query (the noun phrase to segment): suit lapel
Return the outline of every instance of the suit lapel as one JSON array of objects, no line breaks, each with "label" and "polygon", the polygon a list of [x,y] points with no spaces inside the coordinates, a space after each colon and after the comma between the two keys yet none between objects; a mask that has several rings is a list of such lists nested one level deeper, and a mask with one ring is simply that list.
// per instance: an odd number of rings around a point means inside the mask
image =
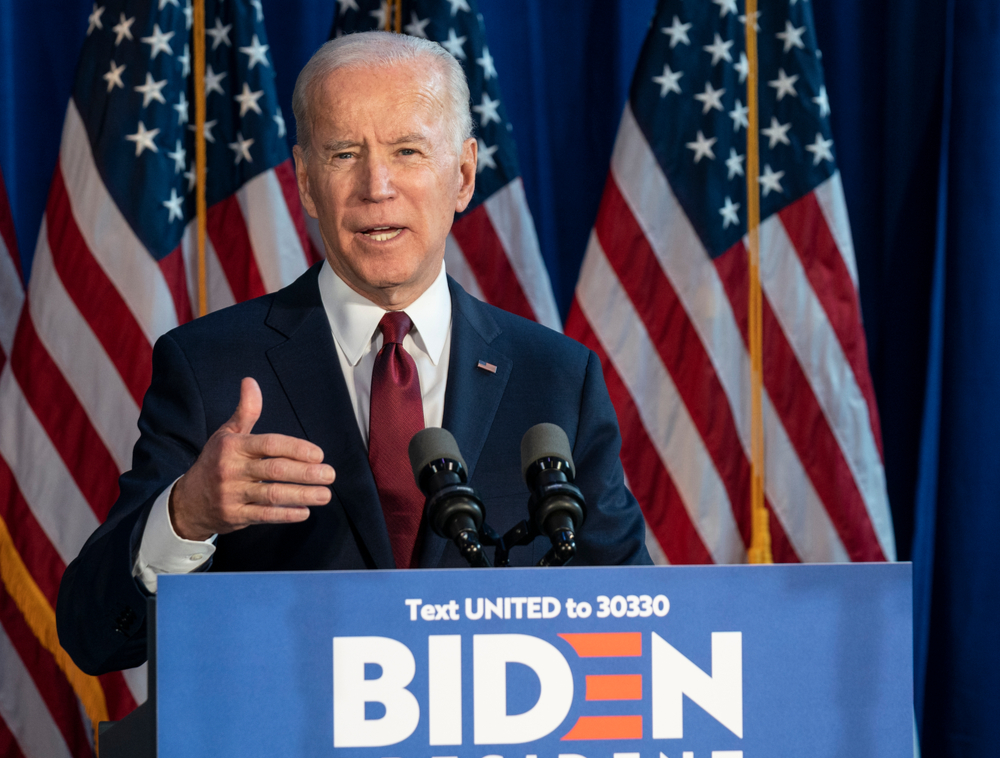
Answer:
[{"label": "suit lapel", "polygon": [[333,492],[351,520],[378,568],[394,568],[394,561],[390,543],[375,484],[337,355],[328,319],[320,298],[317,280],[319,266],[315,266],[292,285],[278,293],[266,320],[267,325],[286,336],[288,340],[268,350],[267,357],[307,438],[325,451],[327,460],[336,470]]},{"label": "suit lapel", "polygon": [[[468,467],[470,479],[475,471],[514,364],[509,357],[490,345],[501,332],[485,306],[466,293],[456,282],[448,277],[453,303],[451,345],[443,422],[442,426],[453,434]],[[428,530],[425,535],[425,542],[421,557],[421,568],[438,566],[446,541]],[[496,373],[478,367],[479,360],[496,366]]]}]

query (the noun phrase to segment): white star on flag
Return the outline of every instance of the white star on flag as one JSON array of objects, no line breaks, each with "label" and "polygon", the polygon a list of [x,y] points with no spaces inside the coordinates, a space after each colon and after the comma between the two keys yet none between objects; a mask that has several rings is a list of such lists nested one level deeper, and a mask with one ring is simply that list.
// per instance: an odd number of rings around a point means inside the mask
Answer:
[{"label": "white star on flag", "polygon": [[189,104],[186,100],[184,91],[180,90],[178,103],[171,107],[178,112],[178,124],[186,123],[189,119],[189,115],[188,110]]},{"label": "white star on flag", "polygon": [[784,72],[783,68],[779,68],[778,77],[777,79],[769,81],[768,84],[776,89],[776,97],[779,102],[787,94],[797,97],[797,92],[794,85],[799,78],[798,74],[789,76]]},{"label": "white star on flag", "polygon": [[749,72],[749,63],[747,58],[745,52],[741,52],[739,62],[733,65],[734,70],[739,73],[739,82],[744,84]]},{"label": "white star on flag", "polygon": [[712,0],[713,3],[720,6],[720,18],[725,16],[729,13],[737,14],[738,11],[735,0]]},{"label": "white star on flag", "polygon": [[212,51],[216,50],[220,44],[225,43],[227,47],[231,47],[231,42],[229,38],[229,33],[232,28],[232,24],[224,25],[219,17],[216,17],[215,26],[210,29],[206,29],[206,34],[213,38]]},{"label": "white star on flag", "polygon": [[477,169],[477,175],[487,168],[496,169],[496,164],[493,158],[494,153],[499,149],[499,145],[495,145],[490,147],[486,146],[482,139],[478,139],[478,146]]},{"label": "white star on flag", "polygon": [[404,31],[411,36],[423,38],[427,39],[426,28],[431,19],[430,17],[421,20],[418,16],[416,12],[411,12],[411,22],[404,27]]},{"label": "white star on flag", "polygon": [[501,121],[498,110],[501,100],[493,100],[489,97],[488,93],[484,91],[482,95],[481,105],[473,106],[472,110],[480,115],[481,126],[484,127],[493,121],[499,124]]},{"label": "white star on flag", "polygon": [[116,66],[115,61],[111,59],[110,66],[110,70],[101,77],[108,82],[107,92],[111,92],[115,85],[124,89],[123,83],[120,76],[127,66],[123,64]]},{"label": "white star on flag", "polygon": [[172,49],[169,41],[176,33],[172,31],[164,34],[159,28],[158,24],[154,24],[153,33],[151,36],[141,38],[141,42],[151,45],[150,55],[151,59],[155,59],[159,52],[164,52],[169,55],[173,55]]},{"label": "white star on flag", "polygon": [[703,114],[707,114],[712,109],[722,111],[721,96],[726,92],[725,88],[716,90],[712,87],[711,83],[706,81],[705,89],[703,93],[695,94],[693,97],[703,103]]},{"label": "white star on flag", "polygon": [[183,202],[183,196],[178,196],[175,188],[171,188],[171,196],[169,200],[163,201],[162,205],[169,210],[168,224],[176,219],[183,220],[183,212],[181,206]]},{"label": "white star on flag", "polygon": [[651,80],[661,86],[660,98],[665,97],[668,92],[682,93],[679,84],[679,79],[684,75],[683,72],[673,72],[669,65],[664,65],[663,75],[653,77]]},{"label": "white star on flag", "polygon": [[[191,0],[187,0],[183,11],[185,18],[185,26],[186,30],[190,30],[193,24],[193,7],[191,4]],[[255,2],[259,5],[259,0],[251,0],[252,6]],[[258,20],[262,20],[260,17]]]},{"label": "white star on flag", "polygon": [[190,75],[190,58],[189,45],[185,43],[183,55],[177,56],[177,61],[182,65],[182,76],[186,77]]},{"label": "white star on flag", "polygon": [[780,180],[786,172],[782,171],[774,172],[768,164],[765,164],[764,174],[758,177],[758,181],[762,188],[763,197],[767,197],[772,190],[783,193],[783,189],[780,184]]},{"label": "white star on flag", "polygon": [[269,45],[262,45],[259,40],[258,35],[254,34],[251,41],[251,45],[238,48],[240,52],[249,55],[248,68],[252,70],[257,63],[262,63],[265,67],[269,67],[266,54],[269,49]]},{"label": "white star on flag", "polygon": [[116,35],[115,43],[116,47],[121,43],[123,39],[133,40],[133,36],[131,32],[131,27],[135,20],[135,16],[127,20],[123,11],[120,15],[120,22],[111,29]]},{"label": "white star on flag", "polygon": [[183,147],[181,140],[177,139],[175,151],[167,153],[167,156],[175,161],[175,174],[183,171],[186,164],[186,151]]},{"label": "white star on flag", "polygon": [[819,106],[820,112],[820,117],[824,118],[830,115],[830,109],[827,92],[825,85],[821,85],[818,96],[813,98],[812,101]]},{"label": "white star on flag", "polygon": [[444,48],[457,59],[465,60],[467,56],[464,51],[463,46],[467,40],[467,36],[458,37],[454,29],[449,27],[447,40],[441,43]]},{"label": "white star on flag", "polygon": [[281,138],[285,137],[286,131],[286,127],[284,119],[279,107],[275,113],[272,118],[278,127],[278,137]]},{"label": "white star on flag", "polygon": [[682,43],[686,45],[690,45],[690,41],[687,33],[693,23],[681,23],[678,16],[674,15],[671,27],[662,27],[661,31],[670,37],[670,45],[671,49],[675,48],[678,43]]},{"label": "white star on flag", "polygon": [[[208,142],[215,144],[215,139],[211,131],[217,123],[216,119],[205,121],[203,131],[204,139]],[[192,132],[196,131],[196,125],[192,124],[187,127]]]},{"label": "white star on flag", "polygon": [[783,52],[786,53],[790,51],[792,47],[803,49],[805,46],[802,40],[802,36],[806,30],[806,26],[796,28],[790,20],[785,20],[785,30],[774,35],[784,42],[784,47]]},{"label": "white star on flag", "polygon": [[817,133],[816,138],[814,143],[805,146],[805,149],[814,154],[814,165],[818,165],[822,160],[826,160],[832,162],[834,159],[830,149],[833,144],[833,140],[824,140],[821,133]]},{"label": "white star on flag", "polygon": [[448,0],[451,6],[451,16],[456,16],[458,11],[461,10],[467,12],[471,12],[470,7],[467,2],[467,0]]},{"label": "white star on flag", "polygon": [[221,80],[227,76],[227,72],[215,73],[211,64],[207,65],[204,77],[206,98],[211,92],[216,92],[224,96],[224,92],[221,86]]},{"label": "white star on flag", "polygon": [[255,143],[254,138],[244,139],[241,132],[237,132],[235,142],[229,144],[229,148],[234,151],[235,163],[237,165],[244,160],[251,164],[252,160],[249,148]]},{"label": "white star on flag", "polygon": [[741,204],[732,202],[731,198],[727,196],[723,207],[718,211],[723,217],[723,228],[725,229],[731,225],[739,225],[739,218],[737,212]]},{"label": "white star on flag", "polygon": [[197,177],[194,164],[192,163],[189,171],[184,172],[184,176],[188,181],[188,192],[192,192],[197,182]]},{"label": "white star on flag", "polygon": [[713,161],[715,157],[712,147],[718,138],[706,138],[703,134],[701,130],[697,130],[696,141],[686,143],[686,147],[694,151],[694,163],[698,163],[702,157],[706,156]]},{"label": "white star on flag", "polygon": [[492,57],[489,52],[488,47],[484,45],[483,50],[483,57],[476,59],[476,63],[482,67],[484,79],[489,80],[497,76],[497,72]]},{"label": "white star on flag", "polygon": [[166,86],[168,80],[165,79],[158,82],[154,81],[151,74],[147,71],[145,84],[133,87],[135,91],[143,95],[143,100],[142,107],[147,107],[154,100],[163,103],[167,103],[162,93],[162,89]]},{"label": "white star on flag", "polygon": [[87,37],[93,32],[95,28],[103,30],[103,25],[101,21],[101,17],[105,9],[104,7],[98,7],[96,3],[94,3],[92,12],[88,18],[88,24]]},{"label": "white star on flag", "polygon": [[[262,4],[261,0],[250,0],[250,5],[255,9],[256,15],[256,22],[263,22],[263,13]],[[190,0],[188,0],[188,7],[190,7]]]},{"label": "white star on flag", "polygon": [[703,46],[703,50],[712,55],[712,65],[714,66],[718,64],[721,59],[731,63],[732,59],[729,48],[735,43],[731,40],[724,42],[719,34],[715,32],[713,44]]},{"label": "white star on flag", "polygon": [[791,122],[784,124],[780,124],[776,117],[772,116],[770,127],[761,129],[761,133],[769,138],[769,149],[773,149],[779,142],[786,145],[790,145],[790,141],[787,136],[787,133],[792,126]]},{"label": "white star on flag", "polygon": [[[755,31],[760,31],[759,20],[761,15],[761,11],[757,10],[752,14],[754,22]],[[748,18],[746,14],[741,14],[738,18],[741,23],[746,26]]]},{"label": "white star on flag", "polygon": [[388,0],[382,0],[381,4],[379,9],[370,11],[369,15],[377,20],[377,29],[381,30],[385,30],[389,13]]},{"label": "white star on flag", "polygon": [[166,6],[168,4],[172,5],[179,8],[180,6],[177,0],[159,0],[158,5],[158,11],[162,11]]},{"label": "white star on flag", "polygon": [[730,153],[729,158],[726,159],[725,164],[728,170],[728,179],[731,180],[737,175],[744,176],[743,162],[746,156],[737,154],[735,148],[730,148]]},{"label": "white star on flag", "polygon": [[749,110],[748,106],[743,106],[740,99],[736,98],[734,109],[727,114],[732,119],[734,132],[738,132],[740,127],[748,128],[748,114]]},{"label": "white star on flag", "polygon": [[358,5],[356,4],[356,0],[339,0],[340,11],[340,15],[346,14],[347,10],[351,10],[358,11],[359,9]]},{"label": "white star on flag", "polygon": [[234,97],[234,100],[240,104],[240,118],[244,117],[249,110],[252,110],[259,114],[263,113],[257,101],[265,94],[263,90],[255,92],[251,91],[248,83],[244,81],[242,92]]},{"label": "white star on flag", "polygon": [[155,153],[159,151],[154,142],[154,138],[160,133],[160,128],[155,128],[151,130],[146,129],[143,122],[140,120],[138,126],[137,133],[126,135],[126,139],[134,142],[136,146],[135,153],[135,157],[139,157],[146,148]]}]

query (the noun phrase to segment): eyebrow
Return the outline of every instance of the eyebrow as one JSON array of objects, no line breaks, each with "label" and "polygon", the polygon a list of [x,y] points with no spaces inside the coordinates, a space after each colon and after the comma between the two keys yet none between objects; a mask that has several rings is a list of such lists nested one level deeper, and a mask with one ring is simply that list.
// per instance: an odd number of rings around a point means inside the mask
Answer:
[{"label": "eyebrow", "polygon": [[338,140],[340,141],[325,142],[323,146],[324,151],[333,152],[339,152],[351,148],[359,146],[360,143],[348,140]]},{"label": "eyebrow", "polygon": [[[361,143],[350,140],[339,140],[324,143],[323,146],[324,151],[335,153],[359,147]],[[415,143],[426,144],[428,139],[423,133],[409,133],[398,138],[389,144],[396,146],[409,143]]]},{"label": "eyebrow", "polygon": [[398,145],[406,143],[426,143],[428,140],[424,134],[418,133],[412,133],[402,136],[389,144]]}]

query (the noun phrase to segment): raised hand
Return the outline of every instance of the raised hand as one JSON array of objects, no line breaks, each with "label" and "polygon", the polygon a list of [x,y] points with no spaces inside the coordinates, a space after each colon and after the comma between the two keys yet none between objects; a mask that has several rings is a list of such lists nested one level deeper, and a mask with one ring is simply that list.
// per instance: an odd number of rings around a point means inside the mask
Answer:
[{"label": "raised hand", "polygon": [[172,525],[179,536],[193,540],[205,540],[216,534],[228,533],[253,524],[301,522],[309,517],[309,507],[323,505],[329,502],[331,493],[328,487],[334,480],[335,470],[324,462],[322,449],[308,441],[280,434],[251,434],[262,410],[262,393],[256,381],[249,377],[242,379],[239,404],[232,417],[210,437],[195,463],[176,483],[171,494],[169,508]]}]

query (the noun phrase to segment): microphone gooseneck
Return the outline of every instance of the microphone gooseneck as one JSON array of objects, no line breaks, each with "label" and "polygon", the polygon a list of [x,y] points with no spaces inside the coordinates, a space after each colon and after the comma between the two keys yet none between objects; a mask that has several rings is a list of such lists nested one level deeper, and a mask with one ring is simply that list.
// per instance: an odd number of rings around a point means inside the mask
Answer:
[{"label": "microphone gooseneck", "polygon": [[530,428],[522,438],[521,449],[522,474],[531,493],[528,505],[530,517],[536,528],[551,539],[552,548],[539,562],[540,566],[563,565],[576,555],[576,534],[585,519],[586,507],[582,493],[575,484],[575,468],[568,439],[564,431],[555,424],[543,423]]},{"label": "microphone gooseneck", "polygon": [[485,519],[485,507],[474,489],[468,485],[467,467],[452,434],[445,429],[433,427],[416,432],[409,443],[408,452],[415,481],[426,497],[425,512],[430,526],[438,536],[453,541],[469,564],[475,567],[489,567],[491,564],[481,544],[479,533]]}]

